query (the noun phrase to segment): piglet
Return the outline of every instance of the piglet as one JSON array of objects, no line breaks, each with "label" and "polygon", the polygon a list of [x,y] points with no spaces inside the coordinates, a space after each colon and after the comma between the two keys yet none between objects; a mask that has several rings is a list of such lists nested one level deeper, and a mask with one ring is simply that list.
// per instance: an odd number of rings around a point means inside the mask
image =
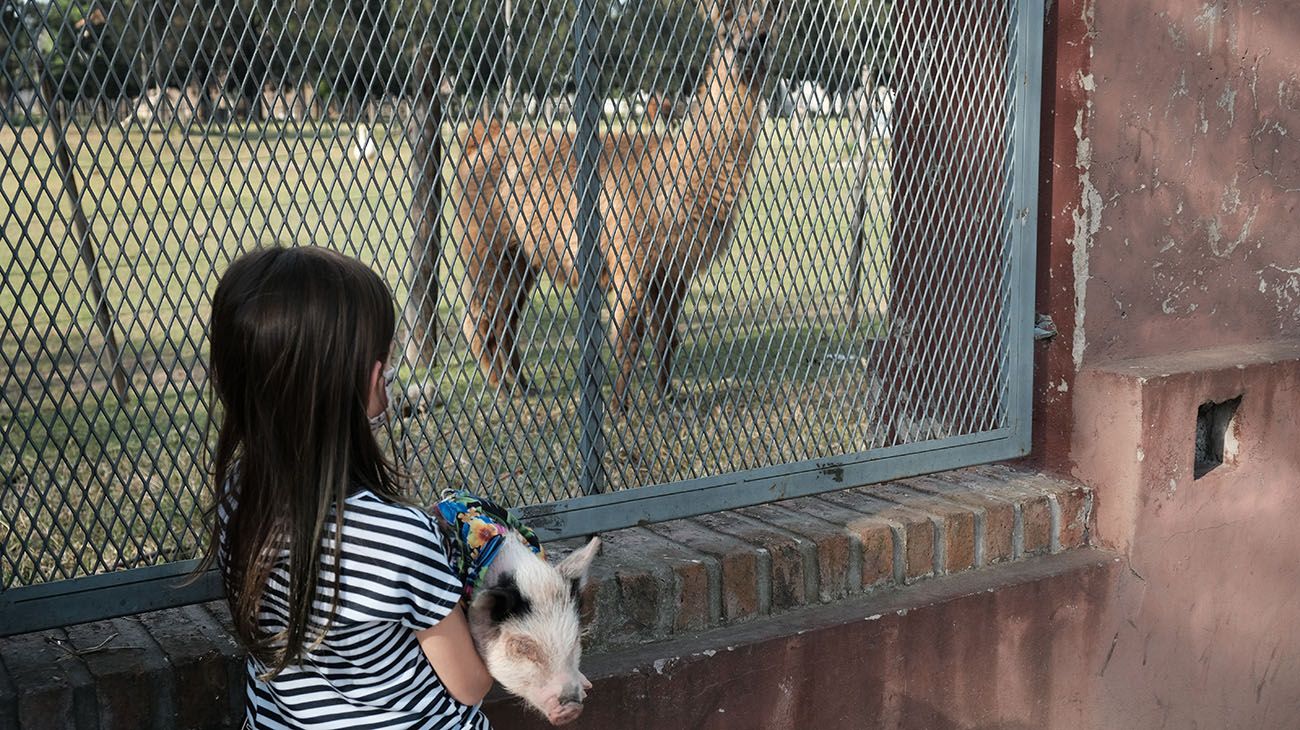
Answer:
[{"label": "piglet", "polygon": [[581,715],[586,692],[591,686],[579,668],[581,656],[579,597],[601,543],[597,537],[555,565],[547,561],[536,539],[528,529],[491,502],[460,491],[437,505],[445,521],[449,523],[453,551],[465,582],[468,599],[468,619],[472,637],[492,676],[509,692],[525,700],[556,726],[569,723]]}]

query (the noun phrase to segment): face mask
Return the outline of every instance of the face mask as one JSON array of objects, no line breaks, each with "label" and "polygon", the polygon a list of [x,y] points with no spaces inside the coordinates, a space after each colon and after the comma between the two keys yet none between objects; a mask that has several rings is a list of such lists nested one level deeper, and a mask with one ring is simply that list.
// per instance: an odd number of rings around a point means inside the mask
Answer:
[{"label": "face mask", "polygon": [[388,424],[392,406],[395,401],[394,392],[394,385],[396,369],[390,367],[384,371],[382,375],[387,397],[387,406],[381,413],[369,418],[369,424],[372,431],[381,429]]}]

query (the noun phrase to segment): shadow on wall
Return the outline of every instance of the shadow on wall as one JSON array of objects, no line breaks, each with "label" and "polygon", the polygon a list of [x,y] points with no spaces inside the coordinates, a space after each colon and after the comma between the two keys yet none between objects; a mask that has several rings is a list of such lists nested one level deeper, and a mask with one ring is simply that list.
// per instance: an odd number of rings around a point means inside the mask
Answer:
[{"label": "shadow on wall", "polygon": [[[788,702],[793,695],[786,695],[786,702],[766,688],[752,687],[753,701],[739,707],[724,702],[725,707],[715,702],[724,696],[711,691],[717,686],[705,686],[694,702],[683,697],[674,702],[665,702],[672,689],[660,694],[651,686],[610,686],[607,681],[597,680],[586,712],[565,730],[607,730],[613,727],[636,728],[640,730],[791,730],[812,727],[825,730],[1038,730],[1042,727],[1017,720],[990,718],[973,723],[961,722],[925,701],[911,697],[889,698],[881,682],[871,682],[869,686],[840,687],[838,692],[818,692],[819,697],[805,697]],[[523,730],[542,730],[551,727],[541,716],[503,694],[487,705],[486,712],[494,726]],[[832,689],[836,680],[829,676],[821,678],[827,689]]]},{"label": "shadow on wall", "polygon": [[[905,698],[901,701],[900,716],[896,726],[900,730],[1041,730],[1036,726],[1013,720],[992,720],[975,724],[968,724],[956,721],[937,708],[925,702],[912,698]],[[853,728],[884,727],[873,723],[872,718],[863,718],[863,724]],[[848,730],[849,726],[845,725],[843,730]]]}]

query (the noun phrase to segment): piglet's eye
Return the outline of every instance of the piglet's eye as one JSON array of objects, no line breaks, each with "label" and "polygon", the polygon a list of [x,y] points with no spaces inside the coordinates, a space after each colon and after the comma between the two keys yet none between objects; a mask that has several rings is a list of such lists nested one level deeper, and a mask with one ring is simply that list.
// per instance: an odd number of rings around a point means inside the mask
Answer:
[{"label": "piglet's eye", "polygon": [[514,657],[540,665],[544,663],[544,657],[540,645],[528,637],[516,635],[509,637],[506,641],[507,652]]}]

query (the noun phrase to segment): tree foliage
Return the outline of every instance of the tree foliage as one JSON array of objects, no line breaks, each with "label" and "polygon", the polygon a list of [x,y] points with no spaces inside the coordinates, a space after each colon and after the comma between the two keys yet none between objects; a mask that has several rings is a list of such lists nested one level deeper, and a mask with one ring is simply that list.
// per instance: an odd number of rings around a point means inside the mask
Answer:
[{"label": "tree foliage", "polygon": [[[312,84],[319,93],[346,100],[412,93],[424,66],[416,62],[421,53],[433,52],[462,94],[489,95],[508,87],[540,96],[562,93],[572,87],[574,0],[90,0],[0,0],[0,89],[30,86],[21,69],[37,51],[64,80],[60,91],[66,96],[136,96],[145,87],[220,86],[254,101],[265,83]],[[673,93],[691,89],[704,66],[711,31],[697,12],[697,0],[598,0],[595,5],[595,60],[608,93],[643,89]],[[866,65],[879,77],[889,64],[889,0],[804,0],[785,3],[786,17],[776,45],[772,68],[782,78],[816,81],[831,90],[855,87]],[[103,14],[92,35],[76,25],[98,11]],[[45,49],[23,44],[23,38],[44,38]]]}]

